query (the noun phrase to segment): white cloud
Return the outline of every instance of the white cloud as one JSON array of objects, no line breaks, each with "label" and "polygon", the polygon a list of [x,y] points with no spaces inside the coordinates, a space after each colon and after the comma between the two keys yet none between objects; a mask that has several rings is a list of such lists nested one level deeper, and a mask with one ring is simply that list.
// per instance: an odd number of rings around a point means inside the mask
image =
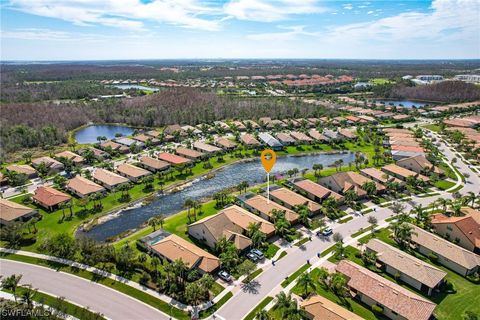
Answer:
[{"label": "white cloud", "polygon": [[367,12],[368,15],[372,14],[375,12],[371,10]]},{"label": "white cloud", "polygon": [[304,30],[304,26],[299,26],[281,27],[278,28],[282,29],[289,30],[284,32],[274,32],[254,34],[247,35],[247,39],[258,41],[286,41],[295,40],[297,36],[301,35],[306,36],[315,36],[319,33],[307,32]]},{"label": "white cloud", "polygon": [[317,0],[302,0],[304,1],[290,0],[232,0],[224,5],[224,12],[227,14],[240,20],[246,20],[266,22],[270,22],[284,20],[288,19],[292,15],[311,14],[325,12],[326,9],[317,5]]},{"label": "white cloud", "polygon": [[[221,13],[218,8],[201,4],[196,0],[153,0],[149,2],[142,2],[138,0],[37,0],[10,0],[7,7],[19,10],[30,14],[60,19],[84,26],[98,25],[135,30],[145,30],[144,21],[150,21],[164,23],[185,27],[206,30],[219,30],[219,21],[210,17]],[[209,19],[200,16],[210,16]]]},{"label": "white cloud", "polygon": [[353,5],[351,4],[346,4],[342,7],[346,10],[352,10],[353,9]]}]

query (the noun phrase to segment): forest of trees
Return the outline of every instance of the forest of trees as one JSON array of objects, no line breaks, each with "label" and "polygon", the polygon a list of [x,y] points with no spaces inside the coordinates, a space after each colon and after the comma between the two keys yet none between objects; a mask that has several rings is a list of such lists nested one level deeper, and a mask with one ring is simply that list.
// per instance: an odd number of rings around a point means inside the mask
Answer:
[{"label": "forest of trees", "polygon": [[403,81],[396,84],[388,84],[376,87],[373,90],[376,95],[380,97],[399,99],[411,99],[429,101],[443,102],[447,103],[472,101],[480,99],[480,87],[474,84],[468,83],[461,81],[445,81],[428,85],[419,85],[415,86],[407,81]]},{"label": "forest of trees", "polygon": [[68,131],[90,122],[101,123],[123,123],[139,127],[157,127],[175,123],[195,125],[201,123],[209,123],[213,121],[233,118],[244,119],[255,119],[265,116],[276,118],[318,117],[327,114],[334,114],[333,110],[284,98],[241,98],[225,97],[191,88],[177,88],[164,90],[156,94],[128,99],[112,99],[96,101],[84,101],[73,103],[59,103],[48,102],[3,104],[0,122],[1,156],[24,148],[52,146],[66,142]]}]

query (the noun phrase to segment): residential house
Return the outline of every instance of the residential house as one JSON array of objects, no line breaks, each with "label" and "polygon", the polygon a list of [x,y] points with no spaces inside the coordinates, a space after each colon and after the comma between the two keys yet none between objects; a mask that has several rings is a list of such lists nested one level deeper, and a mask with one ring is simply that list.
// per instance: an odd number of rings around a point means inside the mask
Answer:
[{"label": "residential house", "polygon": [[12,201],[5,199],[0,198],[0,226],[5,226],[12,223],[21,221],[25,221],[35,216],[41,216],[37,211],[33,209]]},{"label": "residential house", "polygon": [[260,195],[255,194],[250,192],[248,192],[237,197],[241,203],[243,207],[252,212],[259,215],[264,219],[271,221],[273,221],[272,211],[277,210],[285,213],[285,217],[291,224],[295,224],[298,220],[298,214],[291,210],[273,201],[270,201],[266,198]]},{"label": "residential house", "polygon": [[382,171],[403,181],[407,181],[408,178],[411,177],[427,182],[429,181],[429,178],[413,171],[406,169],[395,164],[389,164],[381,168]]},{"label": "residential house", "polygon": [[317,214],[321,212],[321,206],[317,203],[293,191],[286,188],[275,185],[270,185],[270,196],[272,200],[285,207],[289,209],[294,210],[296,206],[302,205],[306,205],[311,214],[312,215]]},{"label": "residential house", "polygon": [[218,258],[193,244],[174,234],[171,234],[158,242],[150,246],[150,249],[153,254],[165,259],[169,262],[172,262],[179,259],[183,261],[190,269],[196,269],[201,273],[211,273],[218,269],[220,265],[220,261]]},{"label": "residential house", "polygon": [[92,194],[99,193],[105,193],[105,188],[100,185],[81,176],[78,175],[71,179],[67,182],[66,189],[75,194],[81,198],[83,198]]},{"label": "residential house", "polygon": [[130,152],[130,150],[128,146],[120,144],[116,142],[112,141],[107,141],[102,143],[101,142],[100,146],[103,150],[107,151],[110,149],[111,149],[120,153],[125,154]]},{"label": "residential house", "polygon": [[321,142],[328,142],[328,138],[322,134],[316,129],[310,129],[307,134],[315,140]]},{"label": "residential house", "polygon": [[121,137],[123,138],[117,138],[115,141],[118,143],[128,147],[129,148],[133,146],[137,147],[138,148],[143,148],[145,147],[145,143],[129,138],[125,137]]},{"label": "residential house", "polygon": [[230,150],[232,150],[236,148],[237,144],[231,140],[225,137],[219,137],[215,140],[215,144],[219,147],[223,149]]},{"label": "residential house", "polygon": [[313,142],[313,139],[302,132],[297,131],[294,131],[290,132],[290,134],[298,143],[305,144],[309,144]]},{"label": "residential house", "polygon": [[163,132],[164,135],[170,135],[174,136],[177,132],[181,134],[184,133],[180,125],[178,124],[173,124],[175,125],[170,125],[166,126]]},{"label": "residential house", "polygon": [[160,160],[148,156],[144,156],[139,159],[140,160],[139,165],[148,170],[152,172],[155,172],[167,170],[170,166],[168,162]]},{"label": "residential house", "polygon": [[397,184],[402,185],[405,183],[402,181],[392,176],[391,176],[384,172],[375,168],[365,168],[360,170],[360,174],[378,183],[380,183],[386,186],[389,182],[399,183]]},{"label": "residential house", "polygon": [[173,165],[183,165],[191,162],[191,160],[187,158],[186,158],[176,155],[170,153],[162,152],[157,155],[158,159],[165,161]]},{"label": "residential house", "polygon": [[466,249],[475,253],[480,254],[480,225],[473,217],[468,215],[456,217],[452,216],[448,216],[441,214],[436,214],[432,216],[432,225],[435,232],[445,238]]},{"label": "residential house", "polygon": [[318,295],[313,295],[301,302],[300,305],[305,311],[307,318],[311,320],[364,320],[363,318],[344,308],[332,301],[322,296]]},{"label": "residential house", "polygon": [[275,151],[278,151],[283,149],[283,147],[281,143],[271,135],[268,133],[262,132],[261,134],[260,132],[258,136],[264,145],[265,145]]},{"label": "residential house", "polygon": [[336,271],[341,273],[346,276],[348,280],[347,285],[352,295],[357,299],[369,306],[375,305],[381,309],[384,316],[395,320],[399,319],[431,320],[436,304],[400,286],[365,268],[347,260],[341,260],[336,267]]},{"label": "residential house", "polygon": [[237,130],[241,132],[246,131],[246,126],[240,121],[233,121],[232,124]]},{"label": "residential house", "polygon": [[6,167],[6,169],[7,172],[14,172],[18,174],[22,174],[26,175],[29,179],[34,178],[38,176],[37,172],[32,166],[24,164],[22,165],[17,164],[13,164]]},{"label": "residential house", "polygon": [[202,134],[202,131],[197,128],[194,127],[189,125],[183,125],[185,126],[181,126],[182,131],[186,133],[187,135],[191,134],[198,135]]},{"label": "residential house", "polygon": [[152,174],[150,171],[144,169],[127,163],[124,163],[119,165],[116,169],[117,172],[121,175],[129,179],[134,182],[138,182],[141,179]]},{"label": "residential house", "polygon": [[37,158],[32,160],[32,166],[36,169],[38,169],[40,165],[44,164],[45,166],[48,170],[48,174],[58,173],[64,170],[64,165],[60,162],[50,157],[45,156],[43,157]]},{"label": "residential house", "polygon": [[260,146],[260,143],[253,135],[249,134],[244,134],[240,136],[240,141],[248,147],[256,147]]},{"label": "residential house", "polygon": [[325,129],[323,130],[323,134],[329,141],[331,140],[335,141],[339,141],[343,139],[343,137],[337,132],[329,129]]},{"label": "residential house", "polygon": [[199,160],[203,158],[207,154],[195,150],[183,147],[178,147],[175,152],[180,156],[193,160]]},{"label": "residential house", "polygon": [[130,181],[129,179],[122,176],[113,172],[100,168],[96,168],[93,173],[92,177],[94,181],[109,190],[112,190],[117,188],[124,184],[128,184]]},{"label": "residential house", "polygon": [[204,153],[212,154],[222,152],[222,149],[217,147],[200,141],[197,141],[193,143],[193,148],[201,152],[206,152]]},{"label": "residential house", "polygon": [[102,150],[92,147],[86,147],[88,148],[83,148],[78,151],[79,155],[83,155],[89,150],[94,153],[93,154],[94,158],[99,161],[102,161],[110,157],[110,155],[106,152]]},{"label": "residential house", "polygon": [[252,120],[244,120],[243,122],[245,125],[247,129],[249,125],[252,129],[257,130],[260,128],[260,125],[254,121]]},{"label": "residential house", "polygon": [[363,197],[367,195],[366,191],[361,187],[366,183],[374,181],[377,193],[385,191],[385,186],[379,183],[365,177],[355,172],[350,171],[348,172],[339,172],[319,179],[318,183],[338,193],[345,194],[347,191],[352,190],[356,193],[359,198]]},{"label": "residential house", "polygon": [[356,140],[358,137],[354,132],[348,129],[346,129],[340,128],[339,130],[338,128],[338,133],[343,137],[349,140]]},{"label": "residential house", "polygon": [[293,137],[286,133],[278,133],[276,136],[277,140],[283,145],[292,145],[296,143],[296,141]]},{"label": "residential house", "polygon": [[294,180],[292,183],[292,187],[308,198],[312,200],[320,203],[327,198],[330,197],[334,198],[337,202],[343,202],[343,196],[308,179],[303,179],[299,180]]},{"label": "residential house", "polygon": [[406,283],[412,287],[430,296],[434,293],[435,290],[439,290],[445,280],[447,273],[426,262],[423,261],[405,252],[387,244],[384,242],[377,239],[371,239],[365,246],[365,250],[374,252],[376,255],[377,262],[381,264],[382,270],[394,277]]},{"label": "residential house", "polygon": [[63,158],[70,160],[71,160],[74,165],[79,166],[83,164],[84,162],[84,158],[81,156],[73,152],[67,150],[56,154],[55,153],[55,158],[60,161]]},{"label": "residential house", "polygon": [[205,218],[192,224],[188,225],[188,231],[189,235],[199,240],[211,248],[215,248],[217,241],[224,237],[229,241],[233,243],[238,250],[244,250],[251,246],[251,240],[246,235],[248,228],[251,224],[255,224],[259,225],[259,230],[268,237],[273,236],[275,231],[273,224],[257,216],[238,206],[234,205],[220,211],[219,213]]},{"label": "residential house", "polygon": [[429,161],[428,161],[424,155],[418,155],[408,158],[402,159],[396,162],[397,165],[401,167],[415,172],[419,174],[427,174],[433,172],[440,176],[444,174],[444,173],[440,168],[436,167]]},{"label": "residential house", "polygon": [[154,146],[158,145],[162,142],[158,139],[144,134],[140,134],[132,137],[133,139],[142,143],[146,145],[149,144],[153,145]]},{"label": "residential house", "polygon": [[32,200],[36,203],[48,210],[53,211],[58,208],[62,204],[71,201],[71,196],[68,195],[51,187],[47,186],[40,186],[34,191],[34,195],[32,196]]},{"label": "residential house", "polygon": [[452,243],[447,240],[440,237],[418,227],[410,223],[412,229],[411,242],[417,251],[426,256],[435,256],[440,264],[458,273],[463,276],[471,275],[479,271],[480,261],[480,256],[474,253]]}]

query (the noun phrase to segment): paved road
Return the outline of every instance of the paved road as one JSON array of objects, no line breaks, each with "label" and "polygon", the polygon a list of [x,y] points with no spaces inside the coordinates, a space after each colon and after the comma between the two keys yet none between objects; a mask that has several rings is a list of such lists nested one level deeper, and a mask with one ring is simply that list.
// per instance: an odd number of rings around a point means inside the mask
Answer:
[{"label": "paved road", "polygon": [[[288,276],[297,270],[308,261],[307,259],[316,259],[316,255],[332,245],[332,240],[321,238],[314,236],[311,241],[305,245],[305,250],[297,250],[290,253],[276,263],[276,266],[271,266],[255,279],[257,285],[252,288],[244,288],[236,293],[217,313],[216,315],[228,320],[240,320],[245,316],[260,302],[268,295]],[[369,216],[362,216],[343,224],[338,224],[333,226],[334,232],[339,232],[345,239],[355,232],[370,225],[367,220]],[[469,191],[479,193],[480,179],[472,170],[459,159],[456,164],[462,174],[468,173],[470,176],[460,193],[465,194]],[[445,192],[439,195],[424,198],[412,197],[413,200],[405,203],[407,212],[415,205],[420,204],[424,207],[441,197],[451,199],[452,195]],[[377,208],[376,211],[369,214],[375,216],[380,224],[387,218],[395,214],[388,208]],[[449,161],[457,156],[446,146],[442,144],[440,149]]]},{"label": "paved road", "polygon": [[133,320],[168,319],[169,317],[161,312],[137,300],[102,285],[62,272],[58,272],[48,268],[4,259],[0,259],[1,265],[0,271],[1,275],[5,277],[14,274],[23,274],[21,284],[29,284],[38,289],[54,296],[62,296],[67,300],[83,306],[88,306],[93,311],[102,313],[106,318],[117,320]]}]

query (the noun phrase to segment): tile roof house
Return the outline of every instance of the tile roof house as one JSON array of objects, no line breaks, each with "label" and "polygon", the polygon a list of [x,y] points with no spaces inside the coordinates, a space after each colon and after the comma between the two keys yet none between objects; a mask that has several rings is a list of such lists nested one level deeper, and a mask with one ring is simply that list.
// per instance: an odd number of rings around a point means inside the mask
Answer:
[{"label": "tile roof house", "polygon": [[276,136],[277,140],[280,141],[281,144],[286,145],[292,145],[296,143],[296,141],[293,137],[286,133],[278,133]]},{"label": "tile roof house", "polygon": [[301,143],[308,144],[313,142],[313,139],[302,132],[297,131],[294,131],[290,132],[290,134],[295,140]]},{"label": "tile roof house", "polygon": [[183,147],[178,147],[175,151],[178,155],[192,160],[196,160],[200,159],[205,156],[205,153],[199,152],[199,151]]},{"label": "tile roof house", "polygon": [[163,152],[157,155],[158,159],[165,161],[172,164],[173,165],[180,165],[185,164],[191,162],[191,160],[180,156],[169,153]]},{"label": "tile roof house", "polygon": [[426,174],[430,172],[433,172],[439,175],[443,175],[444,173],[440,168],[436,167],[429,161],[428,161],[424,155],[419,155],[403,159],[396,162],[397,165],[401,167],[415,172],[419,174]]},{"label": "tile roof house", "polygon": [[220,261],[218,258],[193,244],[174,234],[171,234],[151,246],[150,249],[153,253],[172,262],[178,259],[182,260],[190,269],[197,269],[202,273],[210,273],[215,271],[220,265]]},{"label": "tile roof house", "polygon": [[77,175],[77,176],[69,180],[66,185],[66,189],[70,191],[75,194],[81,198],[88,196],[95,193],[101,193],[105,192],[105,188],[100,185],[81,176]]},{"label": "tile roof house", "polygon": [[382,269],[389,274],[400,279],[414,288],[425,293],[430,296],[434,290],[439,288],[443,283],[447,273],[401,250],[389,245],[384,242],[377,239],[372,239],[365,245],[365,249],[376,253],[377,261],[382,265]]},{"label": "tile roof house", "polygon": [[435,308],[436,304],[390,281],[375,273],[348,260],[341,260],[336,267],[336,271],[341,273],[346,276],[348,280],[347,285],[355,298],[370,306],[376,305],[382,309],[383,315],[391,319],[402,319],[427,320],[431,318]]},{"label": "tile roof house", "polygon": [[461,212],[465,215],[472,217],[476,222],[476,223],[480,224],[480,211],[469,207],[462,207],[461,210]]},{"label": "tile roof house", "polygon": [[323,142],[327,142],[328,140],[328,138],[322,134],[316,129],[310,129],[308,132],[309,136],[313,138],[314,140]]},{"label": "tile roof house", "polygon": [[55,153],[55,158],[58,160],[62,159],[60,158],[65,158],[70,160],[76,165],[80,165],[84,162],[84,158],[81,156],[73,152],[67,150],[56,154]]},{"label": "tile roof house", "polygon": [[222,151],[222,149],[217,147],[203,142],[197,141],[193,143],[193,148],[200,151],[200,152],[213,153],[217,153]]},{"label": "tile roof house", "polygon": [[41,164],[45,164],[45,165],[49,171],[49,174],[61,172],[64,168],[64,165],[60,162],[50,157],[44,156],[46,157],[42,157],[38,158],[32,160],[32,166],[37,169]]},{"label": "tile roof house", "polygon": [[247,248],[251,245],[251,240],[245,235],[250,224],[258,224],[262,233],[269,237],[273,236],[275,229],[273,224],[246,210],[236,205],[233,205],[222,210],[218,213],[191,224],[188,227],[188,233],[193,237],[203,242],[211,248],[214,248],[217,241],[224,237],[235,245],[238,250],[243,250]]},{"label": "tile roof house", "polygon": [[301,302],[300,306],[305,310],[307,318],[311,320],[363,320],[363,318],[344,308],[332,301],[319,295],[314,295]]},{"label": "tile roof house", "polygon": [[148,176],[152,174],[150,171],[144,169],[130,164],[124,163],[119,165],[116,169],[117,172],[121,175],[129,179],[134,182],[136,182],[142,178]]},{"label": "tile roof house", "polygon": [[115,151],[117,151],[121,153],[129,153],[130,151],[129,147],[126,146],[113,141],[108,141],[101,143],[100,146],[103,150],[107,150],[110,148]]},{"label": "tile roof house", "polygon": [[438,262],[448,268],[464,276],[472,274],[479,271],[480,261],[480,256],[474,253],[452,243],[440,237],[422,229],[414,225],[410,224],[412,231],[411,242],[419,252],[426,256],[433,254],[438,257]]},{"label": "tile roof house", "polygon": [[348,172],[339,172],[329,176],[320,178],[318,181],[318,183],[338,193],[345,194],[347,191],[352,190],[360,197],[363,197],[367,195],[366,191],[362,189],[362,184],[373,181],[375,183],[377,192],[382,192],[386,189],[383,185],[370,179],[355,172],[350,171]]},{"label": "tile roof house", "polygon": [[165,135],[174,135],[176,131],[177,132],[182,133],[183,131],[180,125],[178,124],[173,124],[175,125],[170,125],[166,126],[163,132]]},{"label": "tile roof house", "polygon": [[395,177],[391,176],[384,172],[375,168],[364,168],[360,170],[360,174],[364,175],[366,177],[384,185],[385,185],[389,182],[393,182],[401,184],[403,184],[403,182]]},{"label": "tile roof house", "polygon": [[259,133],[258,138],[268,147],[269,147],[274,150],[281,150],[283,147],[283,145],[276,139],[271,135],[269,133],[263,132],[261,133]]},{"label": "tile roof house", "polygon": [[434,232],[466,249],[475,253],[480,254],[480,225],[473,217],[468,215],[457,217],[451,217],[441,214],[436,214],[432,216],[432,224]]},{"label": "tile roof house", "polygon": [[341,140],[343,138],[338,132],[328,129],[324,129],[323,131],[323,135],[329,140]]},{"label": "tile roof house", "polygon": [[133,139],[143,143],[145,144],[149,143],[152,145],[157,145],[161,143],[162,142],[158,139],[144,134],[140,134],[132,137]]},{"label": "tile roof house", "polygon": [[115,173],[102,168],[96,168],[93,173],[92,177],[95,182],[98,183],[103,186],[109,190],[111,190],[120,186],[121,185],[129,183],[130,181],[129,179]]},{"label": "tile roof house", "polygon": [[110,157],[110,155],[106,152],[102,150],[92,147],[89,147],[78,150],[80,151],[77,152],[82,155],[89,150],[93,152],[93,154],[94,158],[100,161],[104,160]]},{"label": "tile roof house", "polygon": [[340,128],[339,130],[338,128],[338,133],[345,138],[350,140],[354,140],[358,138],[356,134],[355,133],[348,129],[344,129]]},{"label": "tile roof house", "polygon": [[32,197],[33,201],[48,210],[52,211],[60,205],[60,204],[65,203],[71,200],[71,196],[68,195],[51,187],[47,186],[40,186],[34,191],[34,195]]},{"label": "tile roof house", "polygon": [[278,204],[273,201],[270,201],[266,198],[260,195],[256,195],[250,192],[240,195],[238,198],[242,204],[242,206],[251,211],[257,214],[259,214],[262,218],[270,221],[273,220],[272,215],[273,210],[281,211],[285,212],[285,217],[291,224],[295,224],[298,220],[298,214],[291,210],[283,206]]},{"label": "tile roof house", "polygon": [[246,130],[246,126],[240,121],[233,121],[232,124],[238,131],[244,131]]},{"label": "tile roof house", "polygon": [[236,148],[237,144],[229,139],[225,137],[220,137],[215,140],[215,144],[221,148],[224,149],[231,150]]},{"label": "tile roof house", "polygon": [[321,202],[325,199],[329,197],[333,197],[336,201],[343,202],[343,196],[308,179],[298,180],[293,182],[293,188],[294,188],[307,197],[314,201]]},{"label": "tile roof house", "polygon": [[249,147],[253,147],[261,145],[260,144],[260,143],[253,135],[249,134],[245,134],[240,136],[240,139],[242,143]]},{"label": "tile roof house", "polygon": [[24,174],[29,178],[33,178],[37,176],[38,175],[37,172],[32,166],[24,164],[24,165],[13,164],[6,167],[6,171],[12,172],[16,172],[18,174]]},{"label": "tile roof house", "polygon": [[306,205],[312,215],[317,214],[321,212],[321,206],[317,203],[293,191],[286,188],[274,185],[270,185],[270,196],[272,200],[289,209],[294,210],[295,206],[302,205]]},{"label": "tile roof house", "polygon": [[150,171],[155,172],[166,170],[171,166],[168,162],[157,159],[148,156],[144,156],[139,159],[139,165]]},{"label": "tile roof house", "polygon": [[405,181],[410,177],[414,177],[415,179],[419,179],[425,182],[429,181],[429,178],[425,176],[410,170],[406,169],[395,164],[389,164],[381,168],[382,171],[403,181]]},{"label": "tile roof house", "polygon": [[39,216],[39,213],[35,210],[31,208],[25,206],[9,200],[0,198],[0,226],[5,226],[12,223],[19,221],[25,221],[35,216]]},{"label": "tile roof house", "polygon": [[259,124],[252,120],[244,120],[243,123],[244,123],[246,127],[251,126],[252,129],[258,129],[260,127]]}]

